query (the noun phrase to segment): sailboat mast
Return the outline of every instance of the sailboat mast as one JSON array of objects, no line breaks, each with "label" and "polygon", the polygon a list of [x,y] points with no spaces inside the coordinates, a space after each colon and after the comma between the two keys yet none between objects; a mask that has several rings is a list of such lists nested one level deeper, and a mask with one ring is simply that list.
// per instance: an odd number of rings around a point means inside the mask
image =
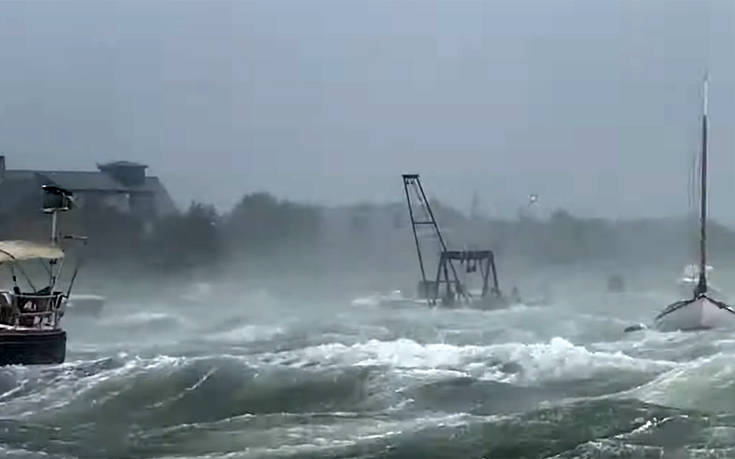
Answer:
[{"label": "sailboat mast", "polygon": [[701,166],[700,221],[700,265],[698,285],[695,294],[703,294],[707,292],[706,269],[706,229],[707,207],[707,166],[708,122],[707,118],[708,114],[708,80],[705,76],[703,91],[703,105],[702,128]]}]

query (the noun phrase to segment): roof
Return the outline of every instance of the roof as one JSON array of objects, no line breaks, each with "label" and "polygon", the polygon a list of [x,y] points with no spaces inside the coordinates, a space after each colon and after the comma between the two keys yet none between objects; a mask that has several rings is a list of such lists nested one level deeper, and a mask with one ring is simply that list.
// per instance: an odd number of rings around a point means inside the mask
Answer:
[{"label": "roof", "polygon": [[108,163],[102,164],[98,164],[98,169],[103,169],[119,167],[138,167],[147,168],[148,166],[141,163],[137,163],[128,161],[116,161]]},{"label": "roof", "polygon": [[58,246],[47,244],[42,244],[28,241],[18,240],[10,240],[6,241],[0,241],[0,263],[12,261],[17,261],[37,259],[59,259],[64,257],[64,253]]},{"label": "roof", "polygon": [[112,177],[105,173],[97,171],[43,171],[21,170],[7,170],[5,174],[6,180],[14,181],[38,179],[43,184],[53,184],[72,191],[140,192],[158,192],[161,185],[156,177],[147,177],[142,185],[134,186],[129,186],[117,181]]},{"label": "roof", "polygon": [[176,213],[178,209],[158,177],[135,173],[137,179],[140,183],[131,184],[127,181],[121,181],[116,178],[117,173],[109,169],[116,167],[149,167],[142,164],[126,161],[116,161],[107,164],[98,166],[101,170],[93,171],[55,171],[45,170],[11,169],[6,170],[0,179],[0,214],[11,212],[34,205],[38,197],[39,188],[43,185],[54,185],[68,190],[74,193],[81,193],[88,192],[106,194],[128,193],[132,196],[152,198],[154,202],[155,214],[161,216]]},{"label": "roof", "polygon": [[42,179],[47,179],[60,187],[68,189],[72,191],[93,190],[104,191],[122,191],[125,187],[108,175],[100,172],[76,172],[51,171],[47,172],[37,172]]}]

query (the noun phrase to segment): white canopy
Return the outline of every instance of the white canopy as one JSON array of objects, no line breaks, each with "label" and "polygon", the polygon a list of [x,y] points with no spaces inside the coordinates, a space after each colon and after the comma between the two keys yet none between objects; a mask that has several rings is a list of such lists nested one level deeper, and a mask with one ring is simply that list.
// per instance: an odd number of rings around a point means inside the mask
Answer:
[{"label": "white canopy", "polygon": [[17,240],[12,240],[8,241],[0,241],[0,263],[12,261],[16,261],[36,259],[59,259],[64,257],[64,252],[57,246],[49,244],[44,244],[27,241]]}]

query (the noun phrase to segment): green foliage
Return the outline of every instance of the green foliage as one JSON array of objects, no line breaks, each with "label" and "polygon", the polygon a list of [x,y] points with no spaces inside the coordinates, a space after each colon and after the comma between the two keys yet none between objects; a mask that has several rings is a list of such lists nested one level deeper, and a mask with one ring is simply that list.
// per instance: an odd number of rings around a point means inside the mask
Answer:
[{"label": "green foliage", "polygon": [[222,252],[221,238],[219,232],[220,219],[214,207],[193,201],[185,214],[169,216],[157,222],[147,244],[149,248],[148,253],[154,264],[168,267],[172,269],[210,264],[218,260]]},{"label": "green foliage", "polygon": [[268,193],[260,192],[247,195],[240,201],[226,218],[223,229],[224,237],[228,247],[238,252],[253,255],[265,255],[283,250],[302,251],[314,247],[318,240],[321,220],[320,212],[317,207],[278,200]]},{"label": "green foliage", "polygon": [[[93,201],[60,216],[62,232],[89,236],[88,256],[99,262],[127,262],[158,267],[165,272],[201,267],[206,268],[229,262],[242,262],[254,272],[269,268],[271,274],[288,268],[303,272],[305,267],[312,271],[322,266],[334,266],[337,271],[345,269],[379,269],[410,265],[415,256],[405,204],[368,205],[362,204],[326,210],[320,207],[280,200],[265,192],[247,194],[228,214],[219,215],[213,206],[195,202],[183,213],[148,222]],[[433,200],[432,207],[450,248],[479,247],[492,249],[501,260],[520,258],[539,264],[560,264],[608,260],[649,261],[672,255],[691,258],[696,254],[697,230],[691,219],[646,219],[623,221],[579,218],[562,209],[556,211],[547,219],[522,218],[511,220],[470,219],[455,209]],[[0,238],[48,240],[50,219],[39,212],[38,202],[20,202],[18,211],[0,220]],[[709,226],[709,254],[714,261],[735,256],[735,232],[712,221]]]},{"label": "green foliage", "polygon": [[[270,256],[289,251],[314,252],[319,238],[321,214],[317,207],[278,200],[267,193],[253,193],[245,196],[230,214],[220,217],[213,206],[193,201],[185,213],[172,215],[153,222],[144,222],[139,218],[91,200],[71,212],[60,215],[64,234],[79,234],[88,236],[89,243],[85,250],[88,257],[99,262],[135,261],[169,271],[210,265],[246,255]],[[0,237],[48,241],[51,218],[38,212],[36,202],[26,205],[11,217],[0,220]]]},{"label": "green foliage", "polygon": [[[616,239],[610,223],[600,219],[584,219],[574,218],[567,210],[559,209],[552,214],[547,224],[535,227],[537,236],[543,238],[543,244],[539,247],[542,255],[550,261],[556,263],[567,263],[587,259],[602,258],[612,255],[612,249],[615,245]],[[521,220],[520,224],[530,225],[530,222]]]}]

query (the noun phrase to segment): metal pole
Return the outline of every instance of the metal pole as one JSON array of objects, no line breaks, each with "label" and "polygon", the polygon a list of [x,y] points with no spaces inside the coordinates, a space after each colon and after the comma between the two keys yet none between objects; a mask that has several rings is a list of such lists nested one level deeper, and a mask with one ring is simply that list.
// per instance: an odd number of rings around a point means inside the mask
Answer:
[{"label": "metal pole", "polygon": [[57,223],[58,213],[59,212],[55,211],[52,214],[52,220],[51,239],[51,243],[55,245],[58,241],[57,234]]},{"label": "metal pole", "polygon": [[[417,180],[418,187],[425,204],[433,225],[436,233],[439,239],[443,252],[447,252],[447,248],[442,235],[435,218],[429,202],[427,199],[420,180]],[[456,283],[459,283],[459,278],[451,259],[449,259],[448,263],[452,271],[453,276]]]},{"label": "metal pole", "polygon": [[490,260],[492,272],[493,279],[494,289],[495,294],[499,295],[500,291],[498,279],[497,272],[494,259],[494,254],[491,253]]},{"label": "metal pole", "polygon": [[[440,260],[438,265],[435,283],[432,287],[432,296],[429,304],[433,306],[435,305],[440,293],[441,278],[442,270],[446,273],[445,266],[446,261],[444,251],[440,255]],[[445,280],[445,291],[447,291],[449,279],[447,277]]]},{"label": "metal pole", "polygon": [[426,280],[426,275],[424,267],[422,255],[416,229],[416,225],[411,204],[411,200],[408,189],[409,182],[415,179],[408,178],[405,176],[403,177],[404,185],[404,189],[407,201],[408,208],[412,226],[412,230],[415,242],[419,264],[423,283],[421,287],[425,290],[427,285]]},{"label": "metal pole", "polygon": [[487,294],[488,288],[489,266],[490,262],[490,258],[488,256],[487,260],[480,260],[480,270],[482,278],[483,283],[481,296],[484,298]]},{"label": "metal pole", "polygon": [[417,180],[417,184],[423,200],[426,205],[427,212],[428,212],[437,235],[441,245],[443,251],[447,251],[447,248],[439,228],[428,200],[426,196],[421,183],[420,180]]},{"label": "metal pole", "polygon": [[708,85],[707,76],[705,76],[703,92],[702,142],[701,177],[700,226],[700,268],[699,279],[695,295],[696,296],[703,294],[707,292],[706,270],[706,225],[707,211],[706,207],[707,199],[707,145],[708,141],[707,137],[708,131],[707,115],[708,107]]},{"label": "metal pole", "polygon": [[[58,211],[54,211],[52,214],[52,218],[51,241],[52,245],[56,245],[58,241],[57,229],[58,217]],[[49,273],[49,286],[53,289],[55,282],[54,266],[57,260],[51,260],[49,263],[50,270]]]}]

